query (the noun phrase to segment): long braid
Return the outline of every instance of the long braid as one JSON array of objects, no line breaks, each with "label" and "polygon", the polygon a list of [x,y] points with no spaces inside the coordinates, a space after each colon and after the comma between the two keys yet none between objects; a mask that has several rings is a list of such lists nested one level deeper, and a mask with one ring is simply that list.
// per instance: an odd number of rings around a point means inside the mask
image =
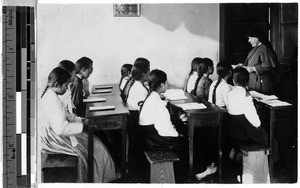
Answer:
[{"label": "long braid", "polygon": [[131,79],[129,83],[128,84],[128,88],[126,89],[125,87],[124,92],[125,99],[124,100],[126,104],[127,102],[127,98],[128,100],[130,90],[134,83],[135,83],[135,79]]},{"label": "long braid", "polygon": [[220,83],[221,83],[222,77],[220,76],[219,75],[218,80],[215,86],[213,91],[212,100],[213,104],[216,104],[216,90]]},{"label": "long braid", "polygon": [[123,78],[127,77],[126,76],[122,76],[119,82],[119,86],[120,88]]},{"label": "long braid", "polygon": [[196,93],[198,85],[200,81],[203,76],[203,74],[198,74],[198,76],[195,82],[194,88],[191,92],[192,95],[196,96]]},{"label": "long braid", "polygon": [[48,90],[49,86],[50,85],[47,85],[44,90],[41,96],[41,98],[42,98],[47,90]]}]

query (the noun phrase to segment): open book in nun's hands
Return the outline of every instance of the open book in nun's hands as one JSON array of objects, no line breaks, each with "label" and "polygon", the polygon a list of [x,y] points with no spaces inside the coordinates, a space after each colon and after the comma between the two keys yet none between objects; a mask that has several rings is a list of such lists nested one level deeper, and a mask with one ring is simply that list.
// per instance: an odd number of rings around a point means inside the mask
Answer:
[{"label": "open book in nun's hands", "polygon": [[172,100],[179,100],[188,99],[185,95],[183,90],[181,89],[168,89],[164,94],[163,92],[163,96],[167,99]]}]

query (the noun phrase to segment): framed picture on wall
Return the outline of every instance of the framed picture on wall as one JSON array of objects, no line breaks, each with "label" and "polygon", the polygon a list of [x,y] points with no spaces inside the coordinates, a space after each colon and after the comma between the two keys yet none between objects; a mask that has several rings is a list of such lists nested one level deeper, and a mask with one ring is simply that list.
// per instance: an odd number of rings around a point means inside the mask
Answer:
[{"label": "framed picture on wall", "polygon": [[113,4],[113,8],[114,16],[117,17],[139,17],[140,15],[140,4]]}]

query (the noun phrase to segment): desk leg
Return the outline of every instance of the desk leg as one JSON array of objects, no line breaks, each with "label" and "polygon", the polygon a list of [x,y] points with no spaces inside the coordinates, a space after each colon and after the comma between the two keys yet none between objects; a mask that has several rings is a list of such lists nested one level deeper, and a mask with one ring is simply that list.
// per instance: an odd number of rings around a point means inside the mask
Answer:
[{"label": "desk leg", "polygon": [[92,126],[88,128],[88,182],[90,183],[94,182],[93,165],[93,152],[94,148],[93,137],[94,133],[94,129]]},{"label": "desk leg", "polygon": [[273,171],[274,155],[274,139],[273,135],[275,124],[275,109],[271,109],[270,112],[270,150],[271,148],[269,159],[270,159],[269,166],[270,166],[269,170],[270,178],[270,182],[273,183]]},{"label": "desk leg", "polygon": [[223,152],[222,145],[222,139],[223,123],[223,114],[220,114],[219,116],[220,120],[219,118],[218,137],[218,155],[219,159],[218,163],[219,169],[218,168],[219,174],[219,182],[222,183],[222,150]]},{"label": "desk leg", "polygon": [[128,159],[128,137],[126,127],[127,118],[128,117],[124,116],[122,118],[122,172],[121,172],[123,177],[124,176],[126,175],[127,165],[126,166]]},{"label": "desk leg", "polygon": [[193,176],[193,150],[194,134],[194,127],[195,121],[194,116],[190,116],[189,119],[188,124],[189,128],[188,126],[189,132],[188,130],[189,134],[189,179],[191,180]]}]

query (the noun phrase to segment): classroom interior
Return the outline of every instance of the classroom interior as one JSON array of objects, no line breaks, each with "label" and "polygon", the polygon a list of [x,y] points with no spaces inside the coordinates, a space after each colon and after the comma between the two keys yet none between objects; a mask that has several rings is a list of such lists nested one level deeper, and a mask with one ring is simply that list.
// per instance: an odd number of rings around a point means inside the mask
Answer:
[{"label": "classroom interior", "polygon": [[[234,65],[244,62],[251,47],[245,34],[248,27],[259,26],[268,32],[269,38],[278,57],[280,63],[276,73],[275,81],[277,85],[275,95],[281,100],[292,104],[292,109],[286,114],[280,115],[292,117],[287,121],[275,123],[274,136],[278,143],[280,159],[274,163],[272,183],[298,183],[298,134],[297,119],[298,87],[297,83],[298,69],[298,3],[177,3],[179,4],[170,3],[166,4],[139,4],[139,16],[114,16],[113,4],[38,4],[36,14],[37,68],[37,104],[39,104],[40,97],[47,83],[47,77],[50,71],[61,61],[66,59],[75,62],[81,57],[86,56],[93,60],[93,72],[89,78],[90,88],[95,85],[118,84],[120,80],[120,67],[126,63],[133,64],[136,58],[141,57],[147,58],[150,62],[150,70],[159,69],[165,71],[168,77],[169,88],[183,88],[184,81],[190,70],[191,61],[196,57],[209,57],[215,64],[224,59]],[[141,164],[128,162],[124,173],[122,153],[123,151],[122,132],[115,130],[106,132],[109,148],[120,174],[118,178],[110,183],[150,183],[150,165],[145,156],[138,157],[128,153],[128,157],[141,162]],[[193,176],[176,176],[176,183],[210,183],[222,184],[232,183],[236,184],[241,182],[237,180],[236,172],[241,168],[241,160],[233,166],[224,163],[221,183],[218,173],[199,181]],[[195,149],[194,166],[194,172],[196,174],[201,152]],[[38,181],[42,182],[40,175],[42,167],[37,166]],[[210,77],[213,81],[218,78],[215,71]],[[196,130],[194,142],[198,141],[196,137]],[[37,154],[41,153],[38,146]],[[39,166],[39,156],[37,158]]]}]

